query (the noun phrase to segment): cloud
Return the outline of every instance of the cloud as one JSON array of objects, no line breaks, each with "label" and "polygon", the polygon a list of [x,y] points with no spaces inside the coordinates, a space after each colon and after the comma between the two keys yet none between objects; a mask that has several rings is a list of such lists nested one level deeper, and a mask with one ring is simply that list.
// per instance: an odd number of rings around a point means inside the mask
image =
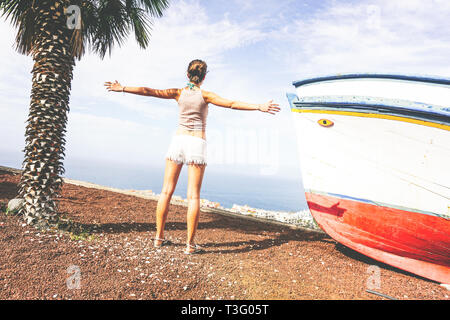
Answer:
[{"label": "cloud", "polygon": [[113,162],[123,162],[126,160],[131,163],[144,164],[159,158],[163,159],[163,154],[160,155],[156,154],[161,148],[161,144],[166,142],[161,140],[163,132],[159,128],[148,125],[147,126],[131,121],[72,112],[70,116],[67,129],[67,156],[72,157],[96,160],[100,159]]},{"label": "cloud", "polygon": [[[176,85],[186,80],[186,71],[189,61],[196,58],[204,59],[208,62],[210,69],[228,68],[227,63],[223,61],[223,54],[227,51],[264,39],[264,33],[259,30],[259,26],[250,20],[235,22],[224,16],[216,20],[211,20],[208,16],[206,9],[197,1],[181,1],[173,2],[162,18],[155,20],[149,46],[146,50],[140,49],[131,36],[124,47],[115,49],[111,58],[106,58],[102,61],[92,55],[85,56],[79,64],[77,72],[81,78],[86,79],[85,74],[96,74],[95,70],[106,79],[118,79],[131,85],[147,83],[160,88]],[[91,86],[85,85],[83,89],[87,89]]]},{"label": "cloud", "polygon": [[[22,103],[21,99],[1,99],[0,102],[0,149],[7,151],[18,151],[22,150],[25,144],[25,139],[24,135],[26,126],[25,121],[28,114],[27,102]],[[18,107],[22,105],[25,107]]]},{"label": "cloud", "polygon": [[388,72],[393,73],[432,74],[446,76],[450,73],[449,57],[450,47],[450,19],[450,3],[446,1],[406,1],[402,0],[396,1],[381,0],[377,1],[362,1],[356,2],[329,1],[328,5],[317,11],[313,15],[298,19],[274,37],[287,42],[291,49],[287,51],[274,49],[273,55],[283,56],[289,69],[296,71],[299,75],[312,76],[323,74],[349,72]]}]

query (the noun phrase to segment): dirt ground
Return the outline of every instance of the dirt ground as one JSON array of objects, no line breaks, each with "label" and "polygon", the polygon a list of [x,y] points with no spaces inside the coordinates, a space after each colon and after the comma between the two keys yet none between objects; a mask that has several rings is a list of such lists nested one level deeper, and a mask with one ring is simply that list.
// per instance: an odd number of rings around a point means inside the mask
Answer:
[{"label": "dirt ground", "polygon": [[[154,250],[151,240],[155,229],[155,201],[107,191],[64,184],[59,210],[72,220],[82,224],[89,234],[81,239],[67,234],[45,233],[26,225],[19,217],[0,214],[0,299],[228,299],[296,299],[386,299],[365,291],[370,289],[398,299],[449,299],[450,292],[438,284],[377,262],[359,254],[337,243],[324,234],[298,230],[204,212],[200,218],[197,242],[205,248],[205,253],[194,255],[183,255],[186,229],[185,221],[186,207],[171,205],[165,236],[175,244]],[[0,207],[16,196],[19,175],[0,171]]]}]

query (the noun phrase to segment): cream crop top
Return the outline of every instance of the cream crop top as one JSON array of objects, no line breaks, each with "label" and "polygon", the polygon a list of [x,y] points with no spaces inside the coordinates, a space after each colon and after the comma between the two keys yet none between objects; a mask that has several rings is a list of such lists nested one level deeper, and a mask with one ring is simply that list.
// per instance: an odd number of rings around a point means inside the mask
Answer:
[{"label": "cream crop top", "polygon": [[203,98],[202,91],[198,90],[183,89],[178,100],[179,110],[180,108],[179,119],[179,126],[185,129],[190,130],[197,130],[201,131],[206,129],[206,121],[208,113],[208,105]]}]

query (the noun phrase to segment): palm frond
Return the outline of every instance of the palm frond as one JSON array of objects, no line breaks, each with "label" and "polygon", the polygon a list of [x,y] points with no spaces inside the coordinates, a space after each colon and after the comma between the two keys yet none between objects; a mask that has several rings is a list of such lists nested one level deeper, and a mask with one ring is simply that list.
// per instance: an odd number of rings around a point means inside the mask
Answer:
[{"label": "palm frond", "polygon": [[[71,50],[74,57],[80,59],[88,47],[103,58],[107,52],[111,54],[113,47],[122,45],[129,34],[133,31],[135,39],[141,48],[146,48],[149,43],[152,22],[152,18],[161,17],[169,5],[169,0],[71,0],[69,4],[79,6],[81,15],[81,29],[73,29],[71,40]],[[17,28],[16,47],[20,53],[28,54],[32,51],[32,46],[37,37],[37,32],[35,23],[41,4],[45,1],[39,0],[0,0],[0,12]]]},{"label": "palm frond", "polygon": [[37,14],[37,11],[33,0],[30,6],[30,0],[0,0],[0,10],[7,21],[10,20],[12,24],[18,31],[16,37],[15,47],[17,51],[23,54],[27,54],[31,51],[33,43],[36,37],[36,27],[35,22]]},{"label": "palm frond", "polygon": [[129,32],[129,20],[127,17],[125,7],[123,2],[119,0],[100,0],[97,9],[97,19],[96,26],[93,37],[89,39],[93,41],[91,45],[94,52],[98,53],[103,58],[108,51],[111,54],[112,49],[116,44],[120,47],[125,40]]},{"label": "palm frond", "polygon": [[163,14],[164,10],[168,8],[169,4],[169,1],[165,0],[136,0],[137,3],[148,13],[152,16],[155,17],[161,17]]},{"label": "palm frond", "polygon": [[140,7],[136,6],[136,0],[126,0],[126,8],[127,14],[131,21],[133,30],[134,30],[135,38],[141,48],[146,48],[149,42],[149,38],[151,29],[151,21],[147,18],[146,11]]}]

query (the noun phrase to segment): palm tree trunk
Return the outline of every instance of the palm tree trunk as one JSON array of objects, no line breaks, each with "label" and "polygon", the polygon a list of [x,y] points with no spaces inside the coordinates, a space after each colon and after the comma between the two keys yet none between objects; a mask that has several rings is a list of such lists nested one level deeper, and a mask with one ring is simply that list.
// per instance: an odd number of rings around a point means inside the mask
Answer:
[{"label": "palm tree trunk", "polygon": [[70,50],[70,44],[71,30],[66,27],[66,18],[63,7],[66,1],[56,0],[51,1],[41,0],[37,8],[39,12],[36,24],[38,31],[33,41],[32,52],[34,62],[32,84],[30,108],[26,129],[25,154],[21,179],[19,186],[19,196],[25,200],[21,210],[28,224],[37,224],[42,227],[47,227],[58,220],[57,198],[60,192],[63,181],[60,175],[64,173],[63,163],[65,144],[65,136],[72,76],[75,61]]}]

